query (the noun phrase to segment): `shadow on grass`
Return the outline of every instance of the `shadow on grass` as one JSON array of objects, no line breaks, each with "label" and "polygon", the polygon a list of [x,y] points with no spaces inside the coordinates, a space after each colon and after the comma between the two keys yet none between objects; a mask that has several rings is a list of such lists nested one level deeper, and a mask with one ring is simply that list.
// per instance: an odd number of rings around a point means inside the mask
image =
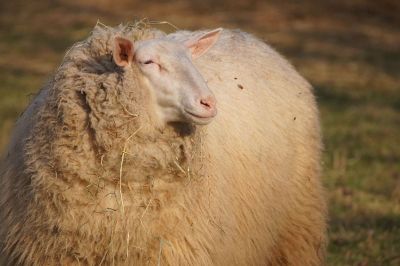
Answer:
[{"label": "shadow on grass", "polygon": [[[344,227],[348,230],[373,229],[379,231],[396,230],[400,230],[400,215],[392,214],[382,215],[384,214],[373,213],[370,211],[358,211],[352,210],[350,214],[347,215],[345,220],[337,216],[333,215],[331,218],[331,228],[334,231],[341,227]],[[396,236],[397,237],[400,242],[400,235]]]},{"label": "shadow on grass", "polygon": [[378,91],[368,90],[357,92],[353,90],[344,88],[338,88],[333,86],[317,84],[314,87],[317,100],[321,105],[326,107],[333,111],[340,111],[351,107],[363,105],[373,105],[378,107],[389,106],[394,109],[400,111],[400,94],[396,92]]}]

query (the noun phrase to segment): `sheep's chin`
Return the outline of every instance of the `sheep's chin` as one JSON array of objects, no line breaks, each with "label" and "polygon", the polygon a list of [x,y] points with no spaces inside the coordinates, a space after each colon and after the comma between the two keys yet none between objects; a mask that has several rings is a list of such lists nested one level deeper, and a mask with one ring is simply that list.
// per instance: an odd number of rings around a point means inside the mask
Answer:
[{"label": "sheep's chin", "polygon": [[195,115],[197,114],[190,112],[186,111],[185,110],[184,115],[187,120],[187,122],[190,122],[197,125],[206,125],[210,123],[213,120],[215,116],[203,117],[204,116]]}]

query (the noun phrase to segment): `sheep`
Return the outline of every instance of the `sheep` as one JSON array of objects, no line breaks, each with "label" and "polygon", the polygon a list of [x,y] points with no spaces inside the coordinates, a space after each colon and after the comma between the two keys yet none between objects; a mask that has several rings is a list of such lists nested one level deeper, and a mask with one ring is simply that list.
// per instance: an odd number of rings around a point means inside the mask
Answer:
[{"label": "sheep", "polygon": [[18,120],[6,154],[0,165],[0,240],[5,264],[39,265],[324,265],[326,239],[326,207],[320,177],[321,140],[317,109],[311,87],[288,62],[266,44],[249,34],[234,30],[220,29],[194,32],[180,31],[168,35],[157,30],[130,24],[113,28],[97,24],[90,37],[70,48],[59,68]]}]

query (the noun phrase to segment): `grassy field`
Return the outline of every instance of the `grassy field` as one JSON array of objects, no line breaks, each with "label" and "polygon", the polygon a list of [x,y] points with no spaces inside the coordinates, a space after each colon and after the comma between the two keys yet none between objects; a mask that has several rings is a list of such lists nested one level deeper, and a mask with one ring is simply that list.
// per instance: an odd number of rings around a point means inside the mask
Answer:
[{"label": "grassy field", "polygon": [[326,186],[330,207],[330,242],[328,258],[329,265],[400,265],[400,5],[399,1],[380,1],[346,0],[332,1],[255,1],[202,0],[182,1],[125,1],[89,0],[84,2],[76,0],[20,1],[0,1],[0,149],[4,148],[15,120],[62,59],[65,50],[75,42],[86,37],[99,18],[103,23],[114,25],[138,18],[146,18],[169,21],[183,29],[214,28],[219,27],[240,28],[260,36],[288,58],[305,77],[314,85],[320,106],[325,146],[323,180]]}]

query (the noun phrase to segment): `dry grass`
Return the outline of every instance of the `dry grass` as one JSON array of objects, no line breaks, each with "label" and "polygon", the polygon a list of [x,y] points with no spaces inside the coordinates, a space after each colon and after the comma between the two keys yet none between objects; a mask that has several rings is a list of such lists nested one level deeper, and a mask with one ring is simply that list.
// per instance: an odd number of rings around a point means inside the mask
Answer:
[{"label": "dry grass", "polygon": [[[27,1],[0,1],[0,147],[4,147],[15,120],[50,74],[60,62],[67,48],[75,42],[85,38],[99,19],[106,24],[116,25],[137,18],[147,18],[170,22],[182,29],[214,28],[219,27],[240,28],[252,32],[265,39],[290,59],[298,69],[315,87],[320,107],[326,148],[324,159],[324,179],[330,200],[330,243],[328,260],[330,265],[399,265],[400,235],[400,101],[400,5],[398,1],[368,1],[362,0],[340,1],[262,1],[252,0],[226,1],[197,0],[187,1],[145,1],[123,0],[116,1],[100,0],[88,0],[84,2],[76,0],[59,0]],[[160,27],[168,32],[174,31],[172,26],[162,22]]]}]

